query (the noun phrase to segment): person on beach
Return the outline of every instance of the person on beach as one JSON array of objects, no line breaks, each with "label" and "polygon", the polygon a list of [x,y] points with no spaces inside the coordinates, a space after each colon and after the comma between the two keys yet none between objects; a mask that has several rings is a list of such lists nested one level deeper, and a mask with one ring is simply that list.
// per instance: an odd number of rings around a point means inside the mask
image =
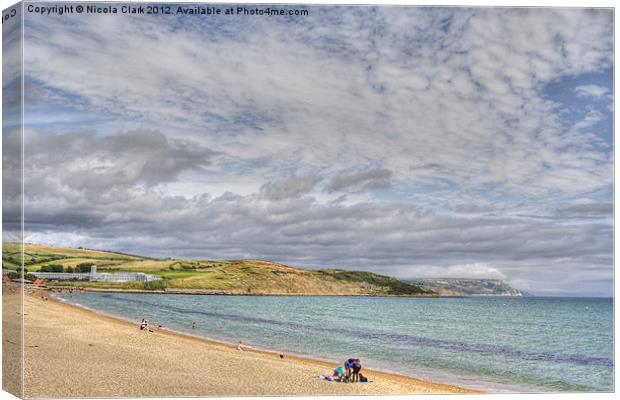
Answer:
[{"label": "person on beach", "polygon": [[361,368],[361,363],[359,358],[358,358],[354,360],[354,361],[350,366],[352,371],[351,380],[351,382],[355,383],[360,381],[360,373],[362,366]]},{"label": "person on beach", "polygon": [[240,340],[238,346],[237,345],[237,350],[241,351],[245,351],[245,347],[243,342],[244,341]]},{"label": "person on beach", "polygon": [[344,378],[345,376],[346,381],[349,381],[351,377],[351,367],[355,360],[354,358],[349,358],[344,362],[345,374]]},{"label": "person on beach", "polygon": [[144,319],[142,319],[142,321],[140,325],[140,330],[147,330],[148,332],[148,321]]},{"label": "person on beach", "polygon": [[335,368],[333,372],[333,376],[337,378],[340,381],[345,375],[345,370],[344,366],[341,365],[336,368]]}]

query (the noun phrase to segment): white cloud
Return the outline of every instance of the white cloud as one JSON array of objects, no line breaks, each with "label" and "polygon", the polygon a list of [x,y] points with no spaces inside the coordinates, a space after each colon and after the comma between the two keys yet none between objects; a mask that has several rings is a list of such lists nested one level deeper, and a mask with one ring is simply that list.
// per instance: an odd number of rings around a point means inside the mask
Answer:
[{"label": "white cloud", "polygon": [[[278,172],[295,168],[297,174],[310,175],[318,169],[332,174],[364,164],[379,163],[394,173],[393,180],[413,187],[430,179],[428,171],[411,173],[411,165],[435,163],[442,166],[439,178],[474,187],[490,183],[501,185],[507,191],[537,195],[559,190],[572,194],[587,185],[601,187],[607,183],[609,162],[603,159],[591,167],[590,160],[601,158],[594,150],[577,148],[565,156],[572,158],[571,173],[580,179],[550,185],[556,172],[568,172],[561,159],[566,150],[563,133],[567,128],[555,117],[554,104],[542,98],[541,85],[563,75],[597,71],[611,64],[611,18],[603,11],[460,9],[456,12],[410,8],[398,11],[387,7],[372,11],[359,9],[356,16],[332,12],[333,27],[321,11],[299,24],[266,22],[258,19],[232,36],[210,30],[203,41],[204,29],[191,24],[171,30],[168,26],[142,19],[76,18],[73,30],[62,29],[60,25],[38,26],[29,39],[28,65],[33,75],[50,85],[81,95],[94,107],[123,117],[171,126],[175,135],[198,136],[204,145],[243,160],[269,160],[255,172],[272,180]],[[452,14],[452,21],[446,33],[436,30],[437,21]],[[370,37],[366,20],[384,33]],[[543,158],[536,148],[541,146],[550,156]],[[237,171],[239,166],[232,164],[228,170]],[[412,24],[420,30],[403,28]],[[71,68],[72,74],[61,73]]]},{"label": "white cloud", "polygon": [[[452,270],[461,265],[495,268],[510,278],[534,272],[543,262],[570,254],[576,261],[609,266],[610,219],[575,223],[573,214],[557,215],[549,211],[572,206],[576,198],[607,203],[612,183],[612,148],[594,130],[605,115],[593,110],[578,122],[566,120],[560,105],[546,97],[545,86],[566,77],[598,73],[611,67],[613,59],[613,13],[609,10],[522,8],[476,8],[312,7],[311,17],[297,20],[235,17],[185,20],[88,15],[41,18],[28,16],[26,72],[40,98],[32,99],[29,123],[46,120],[58,106],[99,115],[81,140],[89,150],[70,160],[54,157],[42,143],[60,142],[76,134],[64,132],[38,132],[27,138],[27,149],[45,174],[33,174],[41,189],[27,201],[40,224],[31,226],[34,232],[47,232],[51,241],[61,240],[70,228],[96,248],[98,243],[156,252],[163,248],[183,254],[233,258],[245,254],[311,265],[335,264],[395,272],[414,263]],[[107,150],[123,133],[156,131],[161,145],[120,146],[116,161]],[[515,217],[506,210],[520,203],[532,204],[533,213],[555,218],[542,223]],[[609,88],[580,84],[575,96],[608,96]],[[75,120],[71,132],[84,131],[84,122]],[[452,217],[451,209],[477,218]],[[106,182],[111,190],[94,190]],[[550,286],[559,273],[546,278]]]},{"label": "white cloud", "polygon": [[575,91],[578,97],[584,97],[598,99],[609,94],[610,93],[610,89],[606,87],[599,86],[599,85],[590,84],[588,85],[582,85],[575,87]]},{"label": "white cloud", "polygon": [[473,263],[471,264],[459,264],[440,267],[434,266],[420,266],[416,268],[416,275],[413,277],[440,278],[465,278],[474,279],[478,278],[483,279],[496,279],[503,280],[508,277],[497,268],[485,263]]}]

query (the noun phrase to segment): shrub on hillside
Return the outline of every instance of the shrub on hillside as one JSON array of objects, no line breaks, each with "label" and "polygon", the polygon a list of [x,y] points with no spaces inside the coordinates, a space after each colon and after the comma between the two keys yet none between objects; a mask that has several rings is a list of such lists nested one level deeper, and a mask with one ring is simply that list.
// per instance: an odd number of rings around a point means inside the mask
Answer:
[{"label": "shrub on hillside", "polygon": [[89,273],[91,269],[92,263],[81,263],[77,265],[75,269],[75,272],[85,273]]},{"label": "shrub on hillside", "polygon": [[62,265],[54,264],[47,264],[49,265],[45,265],[41,266],[40,271],[41,272],[53,272],[58,273],[63,272],[64,269]]},{"label": "shrub on hillside", "polygon": [[152,281],[144,282],[144,289],[147,290],[163,290],[167,287],[164,280],[160,280],[158,281]]}]

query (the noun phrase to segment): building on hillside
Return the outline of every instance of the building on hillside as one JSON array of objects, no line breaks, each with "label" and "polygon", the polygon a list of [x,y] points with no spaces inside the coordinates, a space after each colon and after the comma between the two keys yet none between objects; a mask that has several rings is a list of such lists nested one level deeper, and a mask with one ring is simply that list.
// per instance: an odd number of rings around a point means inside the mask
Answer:
[{"label": "building on hillside", "polygon": [[[97,272],[97,266],[92,264],[90,273],[77,273],[55,272],[28,272],[32,275],[47,280],[68,280],[91,281],[121,282],[136,281],[146,282],[153,281],[158,281],[163,280],[161,276],[142,273],[143,272],[132,272],[103,273]],[[3,270],[3,276],[10,272],[14,272],[16,271]]]}]

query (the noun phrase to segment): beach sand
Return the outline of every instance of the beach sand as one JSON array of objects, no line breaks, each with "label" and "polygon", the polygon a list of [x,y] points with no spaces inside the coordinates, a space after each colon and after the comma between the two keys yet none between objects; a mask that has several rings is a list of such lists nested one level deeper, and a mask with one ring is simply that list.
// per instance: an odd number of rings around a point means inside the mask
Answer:
[{"label": "beach sand", "polygon": [[[281,360],[277,354],[252,350],[238,351],[236,346],[214,342],[160,330],[151,333],[139,330],[136,324],[105,316],[53,300],[43,301],[38,290],[34,294],[25,296],[25,396],[30,397],[118,397],[210,396],[327,395],[465,393],[474,392],[459,387],[423,381],[399,375],[367,370],[362,371],[374,382],[359,384],[341,384],[318,379],[319,374],[329,374],[335,366],[330,363],[288,356]],[[17,296],[4,293],[6,302]]]}]

